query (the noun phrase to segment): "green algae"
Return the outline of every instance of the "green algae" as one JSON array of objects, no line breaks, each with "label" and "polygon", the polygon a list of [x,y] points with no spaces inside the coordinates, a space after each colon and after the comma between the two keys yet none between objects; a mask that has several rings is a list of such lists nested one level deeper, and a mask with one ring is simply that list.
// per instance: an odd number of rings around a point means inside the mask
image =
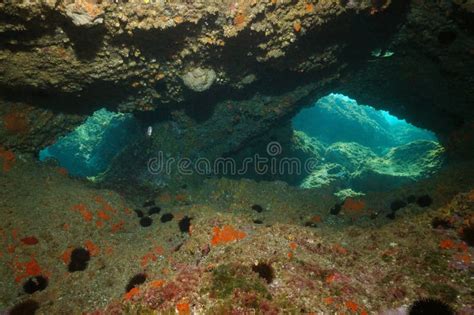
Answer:
[{"label": "green algae", "polygon": [[425,265],[429,267],[430,269],[438,274],[442,274],[446,273],[448,267],[448,263],[446,258],[442,253],[435,251],[429,251],[423,258]]},{"label": "green algae", "polygon": [[271,296],[266,287],[263,283],[248,267],[236,265],[225,264],[219,266],[213,270],[212,279],[211,292],[219,298],[226,298],[230,296],[235,289],[239,289],[245,292],[254,292],[259,296],[264,298],[271,299]]},{"label": "green algae", "polygon": [[427,291],[430,295],[438,297],[442,300],[448,302],[446,303],[451,303],[455,302],[459,293],[456,289],[449,285],[441,283],[432,283],[426,282],[421,285],[421,287]]}]

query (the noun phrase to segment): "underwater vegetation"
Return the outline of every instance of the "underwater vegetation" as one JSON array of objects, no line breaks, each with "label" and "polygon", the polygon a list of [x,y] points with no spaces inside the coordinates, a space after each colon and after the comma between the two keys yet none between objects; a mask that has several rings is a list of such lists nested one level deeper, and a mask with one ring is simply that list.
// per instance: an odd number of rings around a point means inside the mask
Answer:
[{"label": "underwater vegetation", "polygon": [[265,286],[258,277],[262,277],[267,283],[268,281],[266,277],[260,276],[260,272],[264,271],[259,269],[253,271],[259,275],[251,277],[252,268],[236,265],[222,265],[213,270],[212,276],[212,282],[211,293],[220,298],[224,298],[228,297],[236,290],[241,290],[244,292],[252,292],[264,298],[270,298],[269,293]]}]

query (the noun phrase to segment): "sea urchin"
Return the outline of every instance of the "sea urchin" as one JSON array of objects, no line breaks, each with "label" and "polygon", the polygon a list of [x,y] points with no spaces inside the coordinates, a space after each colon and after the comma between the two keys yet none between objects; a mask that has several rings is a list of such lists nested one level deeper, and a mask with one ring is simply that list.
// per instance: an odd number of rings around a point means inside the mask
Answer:
[{"label": "sea urchin", "polygon": [[425,299],[421,299],[414,302],[411,306],[409,312],[410,315],[424,315],[422,314],[430,315],[434,314],[439,315],[450,315],[454,314],[453,310],[449,305],[442,301],[437,299],[431,298],[427,298]]}]

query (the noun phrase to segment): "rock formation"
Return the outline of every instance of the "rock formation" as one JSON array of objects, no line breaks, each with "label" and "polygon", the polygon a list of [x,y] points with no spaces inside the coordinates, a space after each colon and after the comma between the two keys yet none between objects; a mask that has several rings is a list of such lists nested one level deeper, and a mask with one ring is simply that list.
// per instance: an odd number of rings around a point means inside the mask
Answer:
[{"label": "rock formation", "polygon": [[[40,0],[35,2],[7,1],[0,4],[0,101],[1,107],[0,142],[7,148],[20,152],[36,153],[76,126],[95,110],[104,107],[125,112],[132,112],[149,123],[150,117],[167,131],[155,134],[154,143],[165,143],[171,131],[182,132],[180,148],[198,155],[217,156],[241,150],[254,139],[285,123],[302,107],[331,92],[343,92],[363,103],[386,109],[419,126],[429,128],[438,134],[451,152],[466,152],[473,140],[472,131],[474,91],[470,77],[474,69],[473,15],[470,3],[446,0],[437,2],[398,0],[374,1],[305,1],[137,1],[117,2],[95,0],[65,1]],[[30,108],[39,120],[14,114],[18,107]],[[383,53],[371,54],[375,49]]]}]

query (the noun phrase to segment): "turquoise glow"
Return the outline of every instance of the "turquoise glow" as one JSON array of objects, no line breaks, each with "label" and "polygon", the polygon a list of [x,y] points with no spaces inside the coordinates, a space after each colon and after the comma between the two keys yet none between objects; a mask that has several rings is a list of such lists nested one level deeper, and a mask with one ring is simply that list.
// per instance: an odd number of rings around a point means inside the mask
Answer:
[{"label": "turquoise glow", "polygon": [[100,109],[87,119],[82,125],[78,126],[75,130],[61,138],[54,144],[41,150],[39,154],[40,161],[44,161],[52,158],[57,160],[61,166],[66,168],[71,175],[83,177],[96,175],[104,171],[115,156],[125,146],[130,142],[135,140],[139,129],[137,123],[131,114],[116,113],[108,111],[105,109]]},{"label": "turquoise glow", "polygon": [[341,94],[330,94],[316,101],[313,106],[303,109],[294,118],[292,122],[295,130],[303,131],[308,135],[319,139],[324,143],[328,144],[340,141],[346,142],[350,141],[359,143],[375,150],[382,151],[386,149],[419,140],[426,140],[437,141],[435,134],[430,131],[419,128],[409,123],[404,119],[399,118],[383,110],[377,110],[370,106],[358,104],[356,100]]},{"label": "turquoise glow", "polygon": [[392,115],[387,111],[382,110],[380,111],[383,116],[390,125],[393,125],[403,123],[407,123],[405,119],[400,119],[397,117]]}]

